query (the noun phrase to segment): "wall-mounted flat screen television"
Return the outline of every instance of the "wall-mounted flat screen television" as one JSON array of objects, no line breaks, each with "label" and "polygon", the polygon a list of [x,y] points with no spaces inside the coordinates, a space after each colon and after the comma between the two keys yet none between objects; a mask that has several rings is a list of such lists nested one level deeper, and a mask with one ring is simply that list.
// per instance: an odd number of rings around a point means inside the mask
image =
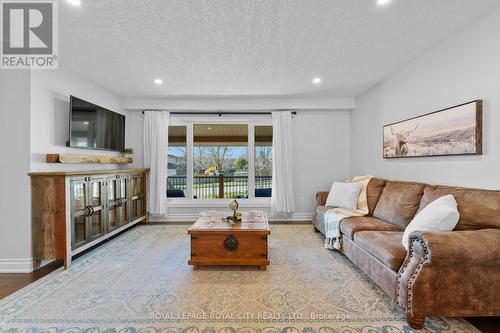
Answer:
[{"label": "wall-mounted flat screen television", "polygon": [[123,151],[125,140],[125,116],[76,97],[70,95],[70,134],[69,147],[82,148]]}]

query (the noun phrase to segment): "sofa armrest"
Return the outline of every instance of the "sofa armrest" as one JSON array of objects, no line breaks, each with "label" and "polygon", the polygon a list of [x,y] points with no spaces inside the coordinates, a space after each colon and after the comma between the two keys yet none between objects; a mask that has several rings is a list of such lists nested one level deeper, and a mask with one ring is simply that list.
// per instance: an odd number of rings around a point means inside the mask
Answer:
[{"label": "sofa armrest", "polygon": [[317,192],[316,197],[316,205],[319,206],[323,206],[327,203],[326,202],[329,192]]},{"label": "sofa armrest", "polygon": [[410,235],[410,246],[408,254],[398,273],[397,292],[398,303],[404,308],[407,314],[413,317],[442,316],[500,315],[500,300],[497,296],[500,292],[500,255],[499,251],[500,229],[484,229],[480,230],[441,232],[415,232]]},{"label": "sofa armrest", "polygon": [[474,265],[487,265],[500,264],[500,253],[499,249],[500,243],[500,229],[484,229],[480,230],[460,231],[438,232],[425,232],[419,231],[413,232],[410,236],[410,243],[422,242],[427,250],[427,266]]}]

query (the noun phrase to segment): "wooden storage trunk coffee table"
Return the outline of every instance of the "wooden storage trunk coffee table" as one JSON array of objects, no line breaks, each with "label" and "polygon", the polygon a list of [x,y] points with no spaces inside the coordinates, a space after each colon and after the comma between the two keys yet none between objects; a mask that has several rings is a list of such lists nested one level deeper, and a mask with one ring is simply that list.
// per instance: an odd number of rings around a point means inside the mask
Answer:
[{"label": "wooden storage trunk coffee table", "polygon": [[221,219],[232,214],[223,212],[206,212],[187,230],[191,238],[191,258],[187,263],[197,269],[202,265],[257,265],[264,271],[269,264],[268,255],[268,235],[270,235],[270,230],[267,218],[265,212],[259,211],[242,212],[242,222],[231,224]]}]

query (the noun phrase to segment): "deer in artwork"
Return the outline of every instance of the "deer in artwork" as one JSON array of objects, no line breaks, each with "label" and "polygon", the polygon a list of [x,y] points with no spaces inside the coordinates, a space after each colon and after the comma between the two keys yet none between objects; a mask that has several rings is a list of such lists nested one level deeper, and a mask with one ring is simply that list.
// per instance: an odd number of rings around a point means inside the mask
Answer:
[{"label": "deer in artwork", "polygon": [[396,136],[395,147],[395,155],[398,156],[406,156],[408,153],[408,145],[407,147],[409,137],[418,127],[420,123],[417,123],[416,127],[412,130],[404,131],[399,131],[401,132],[394,133],[392,125],[391,128],[391,134]]}]

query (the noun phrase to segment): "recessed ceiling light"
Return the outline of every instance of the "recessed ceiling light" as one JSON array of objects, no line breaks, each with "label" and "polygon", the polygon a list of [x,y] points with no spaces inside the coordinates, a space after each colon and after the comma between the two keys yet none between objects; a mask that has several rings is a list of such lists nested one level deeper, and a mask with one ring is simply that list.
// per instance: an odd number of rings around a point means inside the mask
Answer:
[{"label": "recessed ceiling light", "polygon": [[377,4],[381,6],[385,5],[391,2],[393,0],[377,0]]},{"label": "recessed ceiling light", "polygon": [[321,79],[320,77],[317,77],[313,78],[312,82],[315,84],[319,84],[321,83]]},{"label": "recessed ceiling light", "polygon": [[65,0],[70,4],[76,6],[80,6],[81,4],[81,0]]},{"label": "recessed ceiling light", "polygon": [[163,80],[158,78],[154,80],[154,82],[156,85],[160,85],[163,84]]}]

